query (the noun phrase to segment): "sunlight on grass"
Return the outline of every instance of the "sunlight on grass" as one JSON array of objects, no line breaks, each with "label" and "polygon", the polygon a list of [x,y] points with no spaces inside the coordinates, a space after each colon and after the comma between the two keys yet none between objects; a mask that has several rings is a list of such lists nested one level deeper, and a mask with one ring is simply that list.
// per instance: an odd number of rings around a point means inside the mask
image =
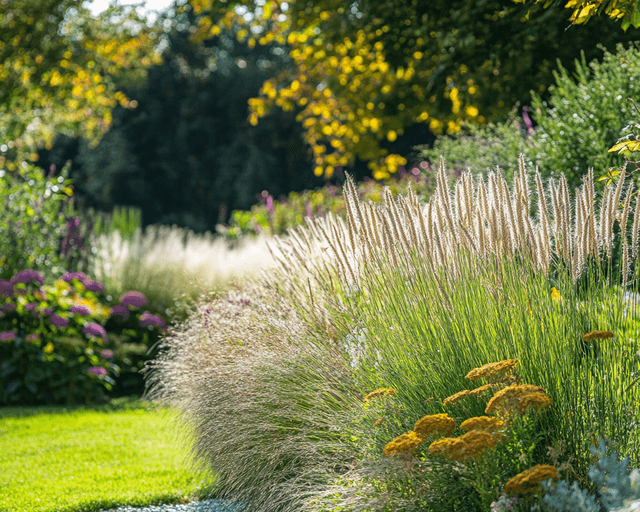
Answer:
[{"label": "sunlight on grass", "polygon": [[174,431],[175,411],[138,403],[115,411],[113,406],[67,409],[59,407],[0,409],[0,511],[28,510],[35,512],[95,511],[127,505],[136,506],[189,501],[213,481],[212,475],[192,472],[185,445]]},{"label": "sunlight on grass", "polygon": [[117,230],[94,240],[96,251],[90,265],[89,275],[102,282],[109,293],[118,296],[128,290],[136,290],[145,294],[154,312],[184,320],[186,305],[195,303],[203,291],[209,295],[237,286],[242,286],[250,279],[259,276],[261,269],[272,267],[274,263],[266,245],[267,237],[243,241],[231,246],[223,239],[213,237],[209,234],[199,235],[177,227],[159,226],[148,226],[144,233],[138,228],[130,241],[123,238]]}]

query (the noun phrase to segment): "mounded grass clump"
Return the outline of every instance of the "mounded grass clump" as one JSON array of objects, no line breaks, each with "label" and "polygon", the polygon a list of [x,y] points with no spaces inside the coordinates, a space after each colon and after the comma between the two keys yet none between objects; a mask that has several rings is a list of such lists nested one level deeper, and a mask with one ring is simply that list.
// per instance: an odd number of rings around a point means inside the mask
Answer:
[{"label": "mounded grass clump", "polygon": [[202,291],[214,296],[223,290],[243,285],[244,281],[258,275],[261,269],[273,265],[263,236],[253,240],[245,240],[232,246],[226,241],[220,238],[215,239],[208,234],[201,235],[173,226],[148,226],[144,233],[138,228],[130,241],[123,238],[118,231],[102,234],[93,240],[96,250],[90,262],[91,272],[103,282],[107,291],[117,297],[129,288],[139,290],[145,294],[155,312],[170,316],[176,322],[185,320],[187,307],[197,301]]},{"label": "mounded grass clump", "polygon": [[[488,182],[464,172],[450,193],[442,160],[436,193],[423,208],[415,194],[396,198],[387,190],[380,205],[359,203],[351,181],[346,188],[347,219],[314,219],[271,247],[279,268],[270,273],[264,287],[199,305],[188,326],[165,339],[162,357],[150,367],[151,393],[177,406],[195,435],[194,458],[219,474],[219,495],[249,502],[248,510],[484,510],[506,500],[525,511],[542,500],[541,482],[554,478],[576,479],[588,488],[587,472],[594,459],[588,447],[608,437],[620,455],[638,465],[637,403],[640,387],[636,383],[639,324],[629,291],[637,291],[637,263],[640,206],[622,172],[619,182],[596,196],[593,171],[571,198],[565,178],[543,182],[539,174],[528,176],[522,159],[511,190],[500,175],[489,173]],[[485,433],[489,425],[498,432]]]}]

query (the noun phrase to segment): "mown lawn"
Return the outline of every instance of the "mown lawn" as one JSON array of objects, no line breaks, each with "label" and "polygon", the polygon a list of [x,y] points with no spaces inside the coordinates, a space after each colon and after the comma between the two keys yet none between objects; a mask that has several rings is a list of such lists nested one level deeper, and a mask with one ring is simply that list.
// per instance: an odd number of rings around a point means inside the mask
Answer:
[{"label": "mown lawn", "polygon": [[88,512],[128,505],[137,506],[185,502],[201,497],[214,480],[210,474],[196,472],[191,469],[188,452],[183,439],[173,429],[176,413],[172,410],[127,398],[116,400],[110,405],[90,407],[40,407],[0,408],[0,511],[61,512]]}]

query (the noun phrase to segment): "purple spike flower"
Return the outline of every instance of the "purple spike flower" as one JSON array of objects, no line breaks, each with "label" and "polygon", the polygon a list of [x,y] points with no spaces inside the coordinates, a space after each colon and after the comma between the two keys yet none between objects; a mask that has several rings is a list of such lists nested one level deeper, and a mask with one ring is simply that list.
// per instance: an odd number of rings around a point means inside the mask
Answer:
[{"label": "purple spike flower", "polygon": [[120,303],[126,306],[131,305],[137,307],[143,307],[146,305],[147,301],[146,297],[140,292],[134,291],[130,291],[123,294],[120,298]]},{"label": "purple spike flower", "polygon": [[41,286],[44,282],[44,277],[39,273],[35,271],[31,270],[24,270],[13,276],[11,280],[10,279],[11,284],[23,283],[26,284],[33,282],[38,282]]},{"label": "purple spike flower", "polygon": [[92,323],[85,326],[82,331],[85,334],[99,336],[106,336],[106,330],[100,325],[96,323]]},{"label": "purple spike flower", "polygon": [[35,311],[33,310],[37,307],[37,303],[31,303],[27,305],[26,304],[25,309],[28,311]]}]

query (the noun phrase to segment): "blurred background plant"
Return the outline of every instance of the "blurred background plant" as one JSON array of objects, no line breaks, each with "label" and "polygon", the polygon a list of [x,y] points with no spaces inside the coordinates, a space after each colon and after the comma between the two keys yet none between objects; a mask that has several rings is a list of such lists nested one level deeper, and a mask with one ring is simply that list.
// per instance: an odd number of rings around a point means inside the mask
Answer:
[{"label": "blurred background plant", "polygon": [[[220,224],[216,226],[217,233],[228,239],[233,240],[244,237],[254,237],[261,234],[285,236],[290,228],[303,224],[305,217],[323,217],[330,213],[343,217],[346,215],[344,202],[342,185],[335,185],[327,183],[324,187],[300,193],[291,192],[288,197],[277,200],[266,190],[262,192],[260,202],[247,211],[232,211],[230,222],[226,225]],[[357,186],[360,199],[366,202],[380,203],[382,188],[386,186],[395,193],[406,193],[409,186],[426,201],[435,188],[435,176],[428,161],[419,161],[412,165],[409,171],[403,163],[397,174],[387,180],[377,181],[366,177]]]}]

